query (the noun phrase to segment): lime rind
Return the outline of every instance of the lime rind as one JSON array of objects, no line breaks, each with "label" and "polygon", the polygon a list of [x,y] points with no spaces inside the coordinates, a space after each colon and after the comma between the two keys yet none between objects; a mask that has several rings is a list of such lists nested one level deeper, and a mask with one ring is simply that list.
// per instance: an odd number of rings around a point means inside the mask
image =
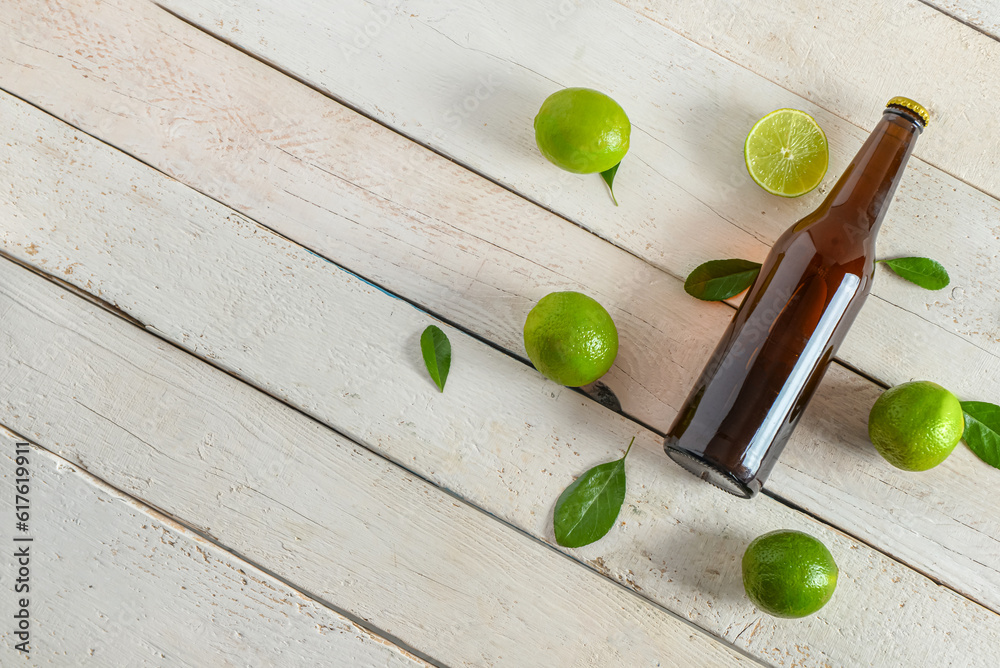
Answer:
[{"label": "lime rind", "polygon": [[822,129],[810,115],[795,109],[783,108],[769,113],[758,121],[747,135],[744,146],[744,155],[746,167],[751,178],[762,188],[772,194],[789,198],[801,196],[816,188],[825,176],[829,163],[827,138]]},{"label": "lime rind", "polygon": [[869,438],[877,451],[892,465],[905,471],[925,471],[942,463],[952,452],[963,435],[965,424],[961,403],[950,391],[931,381],[912,381],[886,390],[876,401],[869,414],[868,427]]},{"label": "lime rind", "polygon": [[581,293],[569,291],[551,293],[542,298],[530,311],[524,325],[524,345],[529,358],[538,371],[559,384],[571,387],[579,387],[593,382],[609,371],[617,355],[619,342],[617,329],[609,313],[597,301]]},{"label": "lime rind", "polygon": [[535,139],[540,152],[552,163],[568,171],[581,174],[600,173],[607,171],[619,164],[629,149],[631,123],[621,106],[608,95],[589,88],[566,88],[550,95],[543,103],[534,120]]},{"label": "lime rind", "polygon": [[777,530],[765,534],[752,541],[745,551],[741,562],[744,588],[751,601],[761,610],[775,617],[798,618],[814,614],[830,601],[835,591],[839,574],[839,569],[831,553],[823,543],[811,535],[795,530]]}]

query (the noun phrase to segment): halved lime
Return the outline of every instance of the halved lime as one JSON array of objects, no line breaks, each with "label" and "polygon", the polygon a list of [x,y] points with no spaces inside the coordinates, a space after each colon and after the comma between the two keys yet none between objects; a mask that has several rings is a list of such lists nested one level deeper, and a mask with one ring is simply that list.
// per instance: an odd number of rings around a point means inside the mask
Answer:
[{"label": "halved lime", "polygon": [[798,197],[816,188],[824,178],[828,165],[828,144],[824,132],[810,115],[800,110],[785,108],[767,114],[756,123],[748,134],[744,148],[745,161],[749,174],[757,184],[770,193],[785,197]]}]

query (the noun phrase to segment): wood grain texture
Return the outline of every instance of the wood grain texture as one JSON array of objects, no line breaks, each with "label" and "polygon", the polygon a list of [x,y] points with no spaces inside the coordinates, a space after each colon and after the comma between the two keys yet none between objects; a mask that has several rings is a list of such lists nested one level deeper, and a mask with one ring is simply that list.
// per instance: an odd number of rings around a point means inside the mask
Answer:
[{"label": "wood grain texture", "polygon": [[[885,100],[901,91],[919,98],[922,90],[901,79],[867,87],[849,79],[846,91],[872,93],[872,104],[820,98],[781,79],[772,82],[647,19],[609,3],[549,1],[439,3],[417,0],[379,6],[356,0],[315,7],[310,0],[292,0],[279,7],[264,0],[165,0],[165,4],[209,31],[290,72],[386,124],[554,210],[680,279],[705,260],[738,257],[760,261],[780,232],[817,205],[879,119]],[[1000,392],[1000,296],[989,279],[989,269],[1000,255],[1000,206],[995,199],[919,159],[913,159],[879,236],[879,257],[930,255],[948,268],[954,282],[944,291],[926,292],[879,268],[872,296],[838,357],[889,385],[916,378],[933,379],[966,398],[998,399]],[[535,148],[531,120],[544,98],[559,87],[582,84],[602,89],[624,105],[634,124],[632,147],[616,180],[621,207],[612,206],[600,178],[572,176],[551,166]],[[802,108],[815,116],[830,138],[831,166],[823,187],[801,199],[787,200],[766,194],[747,177],[741,150],[746,134],[757,119],[780,106]],[[941,142],[951,156],[973,164],[999,144],[949,132],[947,119],[938,118],[917,144],[918,157],[928,139]],[[928,52],[953,51],[971,30],[919,4],[954,28],[910,45]],[[755,44],[755,55],[789,64],[791,74],[833,79]],[[936,114],[951,112],[957,123],[974,110],[949,89]],[[781,42],[805,10],[786,8],[791,13],[766,32]],[[851,58],[884,46],[867,30]],[[670,21],[711,10],[704,3],[689,11],[670,6]],[[760,30],[743,24],[742,5],[729,5],[739,31]],[[766,23],[781,12],[762,5],[751,12]],[[824,8],[831,15],[865,3],[851,0]],[[730,33],[715,20],[702,22],[721,36]],[[55,99],[34,85],[31,99]],[[978,81],[990,69],[962,70]],[[107,62],[92,47],[92,68]],[[836,115],[843,108],[859,109],[844,120]],[[143,154],[163,153],[145,140]],[[909,16],[910,4],[898,3],[900,16]],[[908,76],[922,76],[906,59]],[[100,113],[87,127],[100,127]],[[983,97],[983,113],[994,113]],[[993,174],[991,157],[982,168]]]},{"label": "wood grain texture", "polygon": [[[544,293],[539,287],[562,289],[580,274],[592,275],[602,259],[580,249],[569,259],[564,248],[599,249],[557,229],[533,207],[512,205],[491,191],[470,199],[467,173],[439,162],[441,169],[433,169],[419,150],[380,136],[376,125],[358,126],[313,95],[257,67],[257,77],[233,67],[207,71],[202,53],[212,53],[212,61],[226,61],[226,52],[191,31],[159,44],[176,24],[154,14],[121,26],[123,13],[112,13],[104,25],[88,10],[84,31],[70,13],[50,13],[35,35],[47,43],[46,50],[22,48],[18,57],[27,69],[11,71],[8,81],[17,92],[214,196],[219,197],[278,230],[384,284],[412,286],[411,298],[464,325],[486,321],[485,334],[521,354],[519,328],[505,315]],[[883,239],[886,257],[924,252],[932,246],[954,275],[955,284],[942,294],[922,291],[880,269],[879,287],[840,353],[849,363],[890,384],[922,376],[944,384],[965,398],[989,398],[1000,393],[1000,368],[995,353],[1000,307],[990,304],[999,295],[981,275],[996,255],[996,201],[983,197],[966,206],[971,188],[953,188],[933,175],[938,171],[915,163],[926,178],[912,197],[901,196],[895,205],[917,228],[894,230],[891,220]],[[656,341],[657,364],[626,348],[608,383],[627,399],[628,412],[663,430],[718,332],[692,336],[691,318],[710,318],[705,305],[653,325],[624,323],[628,340]],[[493,258],[517,239],[550,252],[535,252],[537,264],[558,269],[558,276],[510,256],[502,259],[518,274],[532,278],[537,289],[525,294],[505,274],[492,272]],[[740,233],[655,229],[645,244],[633,244],[636,254],[658,246],[680,252],[688,242],[715,245]],[[961,221],[976,221],[955,250],[939,243],[934,231],[941,221],[921,213],[929,201],[958,212]],[[609,265],[600,291],[631,292],[633,309],[647,319],[647,296],[661,297]],[[711,205],[743,208],[761,197],[736,161],[734,173],[716,175],[751,188],[723,188],[733,200]],[[386,210],[407,217],[408,226],[390,230],[383,221]],[[66,54],[87,53],[94,61],[69,61],[47,52],[61,44]],[[754,79],[777,96],[784,93],[737,68],[748,91]],[[103,48],[123,33],[135,40],[130,47]],[[362,199],[347,210],[341,204],[344,193],[352,191]],[[762,250],[717,250],[719,254],[741,254],[760,259]],[[706,222],[693,210],[678,214],[704,228]],[[680,276],[700,260],[693,258],[671,271]],[[700,158],[717,167],[719,146]],[[772,221],[768,233],[772,239],[787,221]],[[696,91],[705,92],[704,72],[696,72]],[[673,201],[699,204],[679,190]],[[543,164],[539,182],[558,172]],[[136,51],[151,54],[147,63],[132,58]],[[685,348],[694,345],[701,357],[689,359]],[[343,244],[349,235],[361,235],[363,242]],[[484,143],[472,136],[465,146],[477,148]],[[115,100],[113,114],[98,100]],[[495,224],[497,211],[505,214],[502,228]],[[456,225],[475,237],[457,236]],[[914,244],[915,232],[929,241]],[[703,260],[711,250],[704,247],[697,255]],[[595,200],[589,211],[604,210]]]},{"label": "wood grain texture", "polygon": [[1000,6],[989,0],[927,0],[927,4],[969,25],[982,31],[995,39],[1000,39]]},{"label": "wood grain texture", "polygon": [[[530,307],[547,292],[587,285],[589,294],[606,304],[617,304],[612,312],[624,343],[616,366],[605,380],[634,416],[665,430],[712,348],[712,336],[701,338],[699,332],[724,327],[732,312],[720,305],[696,308],[684,294],[678,281],[620,253],[608,253],[607,245],[586,232],[525,201],[228,48],[149,5],[134,15],[103,2],[101,13],[56,11],[35,17],[36,37],[46,50],[23,48],[18,55],[31,69],[11,69],[5,79],[10,88],[63,117],[329,258],[526,358],[522,341],[523,320]],[[50,53],[59,47],[103,54],[92,71]],[[128,35],[127,45],[112,35]]]},{"label": "wood grain texture", "polygon": [[[696,480],[663,457],[659,437],[579,395],[550,383],[522,363],[448,326],[454,362],[446,393],[438,394],[420,363],[417,337],[433,319],[258,225],[21,104],[10,105],[14,122],[44,125],[44,133],[22,124],[9,133],[19,161],[10,173],[18,207],[4,210],[15,235],[32,235],[38,242],[11,251],[112,301],[166,338],[246,379],[539,540],[551,542],[551,508],[562,489],[589,466],[619,456],[631,436],[639,435],[628,462],[629,489],[619,526],[600,543],[568,553],[614,580],[765,661],[780,666],[939,664],[960,653],[992,666],[1000,617],[870,548],[766,496],[747,504]],[[661,613],[628,607],[599,577],[580,586],[600,593],[593,604],[579,602],[582,592],[552,594],[578,580],[544,565],[556,555],[514,531],[487,536],[494,521],[333,435],[304,416],[103,312],[6,262],[0,266],[7,358],[0,362],[0,406],[10,426],[153,505],[175,514],[311,592],[336,600],[359,591],[346,607],[417,648],[434,641],[434,655],[449,663],[453,645],[437,646],[442,628],[452,631],[459,656],[476,653],[488,619],[511,623],[486,651],[491,658],[520,650],[535,658],[574,642],[569,662],[607,661],[607,653],[632,652],[626,666],[663,658],[651,622]],[[777,527],[800,528],[820,537],[836,555],[842,574],[837,596],[819,615],[792,623],[765,617],[746,602],[740,581],[739,558],[751,538]],[[470,606],[421,629],[410,628],[417,599]],[[390,603],[411,589],[383,580],[398,564],[424,566],[416,580],[428,587],[398,605]],[[38,207],[42,197],[50,213],[63,198],[75,203],[74,225],[51,228]],[[485,582],[509,595],[480,611],[475,589]],[[260,304],[267,308],[248,321],[246,308]],[[680,666],[705,647],[676,659]],[[554,623],[580,626],[553,632]],[[58,174],[58,192],[45,187]]]},{"label": "wood grain texture", "polygon": [[[225,545],[307,591],[362,618],[449,665],[608,666],[757,665],[753,661],[631,592],[422,480],[277,401],[11,263],[1,261],[0,312],[5,313],[2,336],[14,352],[0,367],[1,420],[112,484],[196,526]],[[363,301],[395,301],[344,275],[352,294]],[[950,593],[961,615],[991,619],[996,616]],[[460,347],[467,359],[486,346],[466,339]],[[48,527],[67,519],[58,505],[50,510]],[[491,352],[516,374],[527,375],[523,366]],[[205,597],[225,597],[222,583],[206,588]],[[405,306],[401,314],[411,322],[428,318]],[[924,579],[909,572],[908,586],[927,587]],[[117,567],[129,567],[128,555],[110,555]],[[159,596],[184,596],[164,584]],[[453,451],[451,468],[468,448]],[[269,615],[252,604],[251,614]],[[374,419],[380,406],[368,406]],[[153,577],[165,567],[149,568]],[[411,423],[405,429],[429,428]],[[322,665],[292,662],[279,665]]]},{"label": "wood grain texture", "polygon": [[987,139],[1000,132],[1000,117],[993,102],[1000,91],[996,73],[1000,67],[1000,43],[919,0],[840,0],[820,5],[804,0],[781,0],[765,3],[714,1],[694,4],[665,0],[617,0],[623,4],[851,122],[864,126],[879,115],[887,99],[902,94],[921,102],[931,112],[933,122],[915,150],[915,155],[996,197],[1000,195],[1000,145]]},{"label": "wood grain texture", "polygon": [[[31,557],[28,598],[31,617],[30,666],[268,666],[419,667],[427,664],[254,567],[49,452],[29,444],[30,498]],[[14,499],[15,435],[0,427],[0,445],[4,499]],[[2,631],[6,665],[16,665],[10,627],[9,623]],[[14,594],[9,592],[3,610],[13,615]]]},{"label": "wood grain texture", "polygon": [[[41,102],[182,179],[245,210],[259,220],[507,348],[521,352],[520,326],[533,301],[553,289],[582,289],[609,306],[622,334],[622,352],[609,382],[630,413],[663,430],[668,424],[732,312],[686,298],[675,280],[380,127],[152,10],[119,26],[128,13],[91,13],[84,28],[44,33],[48,50],[65,45],[62,34],[101,59],[88,65],[76,59],[68,69],[60,58],[34,49],[39,59],[30,72]],[[864,421],[879,388],[834,366],[769,483],[770,490],[995,609],[1000,608],[1000,516],[981,507],[981,489],[990,486],[996,474],[962,447],[941,470],[916,476],[893,471],[870,449]],[[860,350],[873,354],[865,342],[894,336],[884,366],[940,381],[948,345],[914,327],[894,330],[863,318],[854,328]],[[70,277],[81,270],[78,243],[66,238],[56,253],[47,240],[32,231],[6,237],[7,249],[43,268]],[[246,346],[271,332],[257,322],[269,315],[269,300],[234,310],[232,330],[218,333]],[[973,352],[961,352],[968,366],[951,365],[970,384],[994,382],[991,366],[977,362]],[[114,274],[101,271],[100,293],[123,303],[135,299]],[[202,322],[185,320],[184,340],[204,340]],[[311,394],[306,403],[326,419],[340,416]],[[100,100],[114,100],[115,115],[91,114]],[[50,198],[40,193],[33,201],[39,216],[48,213]],[[44,135],[45,123],[27,131],[11,125],[11,134]],[[103,267],[105,252],[97,246],[88,267]],[[897,310],[890,319],[906,323],[907,313]],[[241,369],[254,367],[253,356],[240,360]],[[65,78],[79,67],[88,78]],[[93,290],[96,282],[85,277],[78,284]],[[169,221],[170,212],[149,214]],[[124,232],[115,244],[131,243]],[[141,270],[128,280],[146,280]]]}]

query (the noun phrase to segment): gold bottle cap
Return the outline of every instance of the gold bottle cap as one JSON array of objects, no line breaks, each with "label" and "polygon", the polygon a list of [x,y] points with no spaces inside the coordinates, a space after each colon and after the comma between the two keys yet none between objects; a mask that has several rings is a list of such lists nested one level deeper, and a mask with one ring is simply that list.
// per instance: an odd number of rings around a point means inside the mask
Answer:
[{"label": "gold bottle cap", "polygon": [[901,96],[897,96],[889,100],[885,106],[897,106],[905,108],[915,113],[922,118],[924,127],[928,126],[930,116],[927,110],[921,105],[913,100]]}]

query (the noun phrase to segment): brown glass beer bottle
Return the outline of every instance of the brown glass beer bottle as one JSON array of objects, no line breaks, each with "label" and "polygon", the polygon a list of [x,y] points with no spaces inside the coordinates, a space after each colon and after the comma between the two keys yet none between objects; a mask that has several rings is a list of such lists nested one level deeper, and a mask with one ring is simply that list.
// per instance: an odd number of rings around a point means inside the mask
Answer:
[{"label": "brown glass beer bottle", "polygon": [[735,495],[750,498],[760,490],[870,290],[874,269],[876,235],[918,136],[929,120],[925,108],[906,98],[891,99],[882,118],[819,208],[785,231],[775,243],[743,301],[665,438],[665,452],[685,469]]}]

